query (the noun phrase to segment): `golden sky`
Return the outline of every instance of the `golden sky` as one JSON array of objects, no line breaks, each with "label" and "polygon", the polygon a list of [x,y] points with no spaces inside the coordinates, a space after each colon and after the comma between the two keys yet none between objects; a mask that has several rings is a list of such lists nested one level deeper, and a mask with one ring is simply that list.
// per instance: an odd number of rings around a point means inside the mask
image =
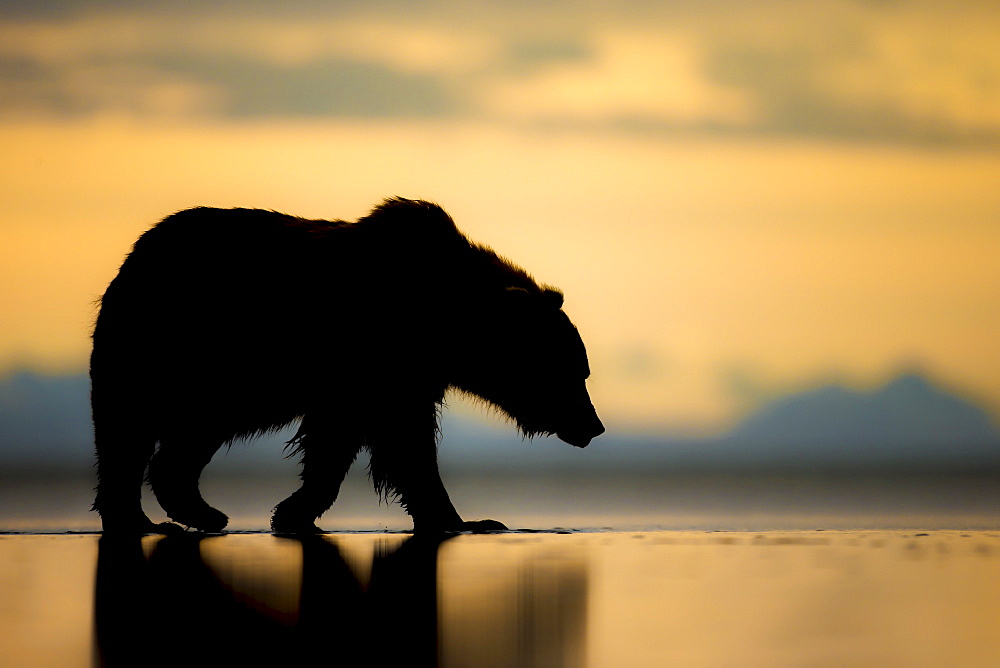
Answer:
[{"label": "golden sky", "polygon": [[355,219],[388,194],[439,201],[466,232],[566,291],[566,308],[588,342],[594,374],[590,387],[602,416],[613,426],[699,431],[720,429],[767,397],[832,379],[868,386],[914,366],[1000,413],[1000,21],[1000,8],[987,3],[858,2],[568,3],[489,5],[462,3],[335,3],[336,9],[304,0],[269,8],[222,1],[208,12],[195,3],[45,2],[0,8],[0,367],[71,371],[85,368],[92,300],[101,294],[135,237],[165,214],[195,205],[265,207],[311,217]]}]

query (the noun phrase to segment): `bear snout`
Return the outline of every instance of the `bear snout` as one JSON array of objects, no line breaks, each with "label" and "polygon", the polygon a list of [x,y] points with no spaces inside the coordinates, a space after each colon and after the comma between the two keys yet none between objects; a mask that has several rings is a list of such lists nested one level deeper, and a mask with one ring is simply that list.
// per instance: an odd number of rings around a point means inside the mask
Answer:
[{"label": "bear snout", "polygon": [[583,448],[587,446],[593,439],[605,432],[605,427],[595,413],[585,426],[581,427],[576,427],[557,431],[556,436],[565,442],[576,447]]}]

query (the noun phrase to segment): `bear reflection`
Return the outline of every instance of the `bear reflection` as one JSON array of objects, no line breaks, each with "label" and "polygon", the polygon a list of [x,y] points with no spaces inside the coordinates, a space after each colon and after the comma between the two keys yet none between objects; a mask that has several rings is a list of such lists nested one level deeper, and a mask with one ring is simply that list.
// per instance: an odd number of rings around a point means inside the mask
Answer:
[{"label": "bear reflection", "polygon": [[358,650],[376,658],[395,648],[405,648],[405,661],[434,666],[437,654],[436,565],[438,545],[446,539],[412,537],[395,550],[377,550],[368,587],[358,580],[334,540],[320,536],[273,539],[302,545],[300,591],[283,593],[298,597],[298,609],[291,609],[274,595],[288,584],[280,574],[253,567],[235,589],[232,572],[216,572],[204,557],[206,543],[226,539],[195,534],[182,534],[146,542],[153,547],[147,558],[139,538],[103,536],[100,543],[95,601],[95,626],[99,665],[117,666],[206,664],[216,661],[229,665],[281,665],[320,658],[336,666]]},{"label": "bear reflection", "polygon": [[[522,567],[513,579],[489,577],[490,599],[476,602],[477,610],[451,610],[451,620],[443,619],[439,607],[439,547],[454,536],[415,536],[397,541],[392,538],[377,541],[369,575],[366,559],[353,559],[351,551],[334,537],[320,535],[296,537],[239,536],[207,537],[201,534],[179,534],[160,539],[105,535],[100,541],[95,598],[95,666],[172,666],[197,665],[270,666],[315,663],[330,665],[479,665],[577,665],[585,635],[586,579],[579,568],[557,577],[559,595],[553,595],[551,574]],[[237,539],[261,548],[266,550],[238,549]],[[296,557],[301,549],[301,567]]]}]

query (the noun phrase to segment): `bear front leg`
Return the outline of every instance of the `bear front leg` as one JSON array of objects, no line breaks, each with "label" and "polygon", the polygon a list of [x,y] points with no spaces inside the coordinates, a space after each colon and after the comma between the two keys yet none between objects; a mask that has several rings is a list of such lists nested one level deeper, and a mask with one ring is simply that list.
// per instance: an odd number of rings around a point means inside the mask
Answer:
[{"label": "bear front leg", "polygon": [[109,418],[102,412],[95,410],[95,423],[98,483],[93,508],[100,515],[104,532],[110,534],[170,533],[182,531],[180,526],[170,523],[154,524],[143,511],[141,504],[141,495],[144,473],[153,451],[156,439],[141,429],[130,428],[127,418],[115,416]]},{"label": "bear front leg", "polygon": [[400,503],[413,519],[415,533],[434,533],[458,531],[474,531],[478,532],[507,530],[502,523],[491,520],[469,522],[463,521],[450,499],[438,471],[436,435],[436,411],[430,419],[404,420],[398,416],[392,423],[369,432],[368,445],[371,452],[371,475],[377,491],[384,494],[398,494]]},{"label": "bear front leg", "polygon": [[210,533],[221,532],[228,523],[228,516],[209,505],[202,497],[198,484],[201,473],[221,444],[213,441],[195,439],[188,441],[181,437],[165,437],[160,439],[160,446],[149,463],[149,481],[157,501],[171,519],[182,524]]},{"label": "bear front leg", "polygon": [[303,435],[298,442],[298,448],[302,453],[302,486],[291,495],[276,506],[271,521],[272,530],[277,533],[298,534],[323,532],[314,522],[337,500],[341,485],[360,449],[360,439],[346,439],[342,436],[334,441],[315,434]]}]

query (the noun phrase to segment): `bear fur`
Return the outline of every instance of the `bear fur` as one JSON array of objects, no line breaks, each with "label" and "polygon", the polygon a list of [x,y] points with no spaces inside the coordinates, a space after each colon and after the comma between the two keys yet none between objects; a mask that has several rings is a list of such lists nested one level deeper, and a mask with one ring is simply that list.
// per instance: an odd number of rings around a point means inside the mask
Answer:
[{"label": "bear fur", "polygon": [[271,525],[276,532],[318,532],[314,521],[333,504],[349,467],[363,447],[370,452],[370,473],[378,493],[399,498],[419,532],[502,529],[500,522],[464,523],[452,504],[437,470],[438,413],[449,387],[480,397],[513,419],[525,435],[554,434],[579,448],[604,431],[584,386],[589,370],[583,341],[561,308],[562,293],[536,283],[525,271],[463,236],[442,208],[422,200],[388,199],[357,222],[307,220],[267,210],[194,208],[167,217],[139,238],[102,298],[93,336],[91,371],[98,481],[94,509],[100,513],[105,531],[154,532],[180,528],[169,523],[154,525],[140,508],[140,491],[146,472],[157,501],[173,521],[205,531],[222,531],[229,518],[203,501],[197,485],[201,472],[220,446],[301,423],[290,445],[302,456],[302,487],[275,507]]}]

